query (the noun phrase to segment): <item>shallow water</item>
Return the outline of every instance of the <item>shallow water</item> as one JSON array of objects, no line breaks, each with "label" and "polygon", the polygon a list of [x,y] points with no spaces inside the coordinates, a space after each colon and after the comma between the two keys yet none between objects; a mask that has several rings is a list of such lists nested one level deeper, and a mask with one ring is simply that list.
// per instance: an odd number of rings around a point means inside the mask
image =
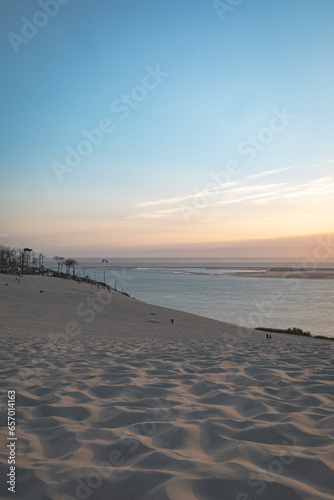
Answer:
[{"label": "shallow water", "polygon": [[[223,321],[250,327],[290,328],[295,327],[308,331],[313,335],[323,335],[334,338],[334,280],[309,280],[223,276],[223,267],[229,267],[230,271],[247,267],[281,267],[298,266],[297,262],[229,262],[207,261],[200,262],[188,261],[137,261],[114,259],[104,267],[99,259],[87,261],[77,259],[80,263],[78,274],[88,274],[90,278],[110,284],[140,300],[152,304],[180,310]],[[317,264],[317,267],[334,267],[333,263]],[[121,269],[110,269],[118,265]]]}]

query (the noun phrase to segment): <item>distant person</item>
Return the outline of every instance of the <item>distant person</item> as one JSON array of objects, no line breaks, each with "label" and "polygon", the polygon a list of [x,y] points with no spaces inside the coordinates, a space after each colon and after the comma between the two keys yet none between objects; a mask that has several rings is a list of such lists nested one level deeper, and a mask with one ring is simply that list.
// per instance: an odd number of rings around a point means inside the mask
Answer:
[{"label": "distant person", "polygon": [[172,325],[174,323],[174,319],[172,317],[171,321]]}]

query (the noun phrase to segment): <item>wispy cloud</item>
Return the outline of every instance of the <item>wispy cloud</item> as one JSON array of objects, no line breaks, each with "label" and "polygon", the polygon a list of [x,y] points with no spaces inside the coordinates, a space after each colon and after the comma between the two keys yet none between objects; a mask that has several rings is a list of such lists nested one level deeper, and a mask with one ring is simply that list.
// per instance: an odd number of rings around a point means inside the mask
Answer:
[{"label": "wispy cloud", "polygon": [[[201,207],[219,207],[246,203],[247,208],[253,205],[266,205],[278,200],[284,200],[287,202],[297,202],[302,199],[330,195],[334,194],[334,177],[327,176],[310,180],[299,184],[283,183],[279,183],[248,185],[244,185],[240,186],[241,182],[233,182],[221,185],[216,188],[208,188],[196,193],[184,196],[137,203],[135,207],[151,207],[165,204],[174,205],[179,204],[175,207],[167,208],[143,212],[127,217],[129,219],[160,219],[177,213],[181,213],[188,209],[191,210],[196,206],[196,199],[203,198]],[[220,199],[213,198],[208,200],[209,194],[222,194]],[[288,170],[292,167],[271,171],[276,173]],[[183,204],[188,200],[194,200],[194,204]],[[254,176],[250,176],[248,179],[254,178]]]},{"label": "wispy cloud", "polygon": [[329,164],[334,163],[334,160],[326,160],[325,162],[314,165],[309,168],[319,168],[325,166],[327,166]]},{"label": "wispy cloud", "polygon": [[275,184],[256,185],[252,186],[245,186],[229,190],[225,193],[229,194],[247,192],[261,191],[265,191],[269,189],[276,188],[284,186],[288,186],[288,184],[286,183],[279,183]]},{"label": "wispy cloud", "polygon": [[[153,200],[138,202],[133,206],[140,208],[171,204],[175,204],[184,202],[188,200],[213,196],[220,193],[224,193],[229,192],[230,188],[240,184],[240,182],[236,181],[227,183],[217,184],[217,186],[204,189],[204,190],[181,196],[177,197],[166,198],[157,200]],[[259,178],[279,173],[284,172],[291,169],[293,167],[285,167],[283,168],[274,170],[270,170],[251,175],[246,178],[248,179]],[[262,187],[249,187],[239,188],[237,189],[248,191],[255,189],[266,189],[267,185]]]},{"label": "wispy cloud", "polygon": [[178,197],[163,199],[152,201],[148,201],[140,202],[135,204],[136,207],[142,207],[155,206],[159,205],[180,203],[187,200],[197,198],[201,198],[210,195],[216,194],[221,192],[235,185],[240,184],[237,182],[230,182],[228,183],[220,184],[213,188],[208,188],[204,190],[187,195],[182,196]]},{"label": "wispy cloud", "polygon": [[269,196],[269,199],[273,199],[273,197],[280,194],[280,190],[275,190],[271,191],[268,191],[255,194],[246,196],[236,197],[232,197],[228,199],[217,202],[216,206],[217,205],[229,205],[234,204],[241,203],[245,201],[255,201],[255,202],[264,198],[267,199]]},{"label": "wispy cloud", "polygon": [[305,183],[295,186],[291,186],[287,188],[284,188],[275,195],[268,196],[268,194],[261,199],[257,199],[255,203],[266,204],[275,200],[279,199],[292,200],[296,200],[308,197],[309,198],[316,195],[317,196],[323,195],[324,196],[334,193],[334,177],[321,177],[323,178],[314,179]]},{"label": "wispy cloud", "polygon": [[248,176],[248,180],[249,179],[259,178],[267,176],[281,173],[292,169],[292,167],[284,167],[284,168],[272,170],[269,170],[261,172]]},{"label": "wispy cloud", "polygon": [[[204,206],[219,206],[240,203],[244,201],[252,200],[273,194],[278,193],[278,189],[284,186],[289,186],[285,183],[281,183],[279,184],[271,184],[251,186],[247,186],[231,189],[225,189],[223,193],[225,199],[220,201],[213,201]],[[175,213],[184,211],[188,208],[185,204],[174,208],[157,210],[145,212],[126,217],[132,219],[155,219],[164,217]],[[192,195],[188,197],[182,197],[182,201],[194,198],[194,196]],[[206,196],[202,193],[206,193],[210,190],[205,190],[198,194],[198,196]],[[177,203],[180,199],[175,197],[176,202],[173,203]],[[234,185],[239,183],[229,183],[230,186]],[[169,199],[170,203],[173,199]],[[227,184],[224,185],[226,188]],[[256,194],[249,194],[254,193]]]},{"label": "wispy cloud", "polygon": [[127,219],[156,219],[164,217],[164,216],[183,211],[185,207],[177,207],[175,208],[167,209],[148,212],[144,212],[130,216],[127,217]]},{"label": "wispy cloud", "polygon": [[[334,178],[330,177],[322,177],[297,185],[290,185],[286,183],[265,185],[263,186],[253,186],[231,190],[227,195],[226,199],[217,202],[215,205],[224,206],[246,202],[251,202],[262,205],[270,203],[276,200],[297,201],[304,198],[310,198],[313,196],[325,196],[334,193]],[[239,196],[244,192],[246,196]]]},{"label": "wispy cloud", "polygon": [[324,194],[329,194],[334,192],[334,177],[324,177],[312,180],[306,183],[300,185],[300,189],[294,192],[300,196],[307,196],[317,194],[315,195]]}]

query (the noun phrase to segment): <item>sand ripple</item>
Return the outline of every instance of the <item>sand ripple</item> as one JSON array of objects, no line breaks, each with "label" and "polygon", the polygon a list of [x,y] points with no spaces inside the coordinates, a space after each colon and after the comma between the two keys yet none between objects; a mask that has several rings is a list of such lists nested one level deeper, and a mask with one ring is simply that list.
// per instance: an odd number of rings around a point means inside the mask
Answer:
[{"label": "sand ripple", "polygon": [[[17,391],[18,431],[20,446],[18,453],[18,490],[16,498],[23,499],[63,500],[65,493],[73,498],[133,500],[250,500],[256,498],[272,500],[329,500],[333,498],[334,404],[332,361],[333,347],[327,343],[318,344],[314,353],[314,343],[283,343],[271,344],[248,341],[228,349],[224,342],[191,342],[158,338],[149,342],[121,339],[102,343],[97,340],[71,341],[66,352],[32,363],[31,352],[37,352],[36,339],[26,340],[25,350],[17,348],[15,362],[28,370],[30,376],[22,377],[17,369],[11,368],[9,358],[2,357],[1,396],[5,404],[8,380]],[[6,463],[3,455],[1,465],[1,495],[6,498],[5,473]],[[2,444],[6,434],[6,412],[1,408]]]}]

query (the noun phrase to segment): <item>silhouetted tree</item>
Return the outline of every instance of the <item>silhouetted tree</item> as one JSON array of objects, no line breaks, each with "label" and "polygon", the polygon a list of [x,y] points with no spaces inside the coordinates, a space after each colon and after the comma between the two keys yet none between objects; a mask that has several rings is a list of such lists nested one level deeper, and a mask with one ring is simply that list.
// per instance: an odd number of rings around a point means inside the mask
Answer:
[{"label": "silhouetted tree", "polygon": [[73,270],[73,275],[75,275],[75,268],[78,264],[78,263],[75,259],[69,258],[65,260],[66,271],[68,275],[69,274],[71,267]]},{"label": "silhouetted tree", "polygon": [[78,265],[78,262],[74,259],[72,259],[72,266],[71,266],[73,270],[73,276],[75,276],[75,269]]},{"label": "silhouetted tree", "polygon": [[63,263],[64,263],[65,259],[64,257],[55,256],[54,259],[55,260],[57,261],[58,267],[58,275],[61,272]]},{"label": "silhouetted tree", "polygon": [[39,270],[40,272],[41,270],[44,266],[44,261],[45,255],[42,253],[41,252],[38,256],[38,260]]},{"label": "silhouetted tree", "polygon": [[22,250],[20,250],[21,256],[21,271],[23,275],[24,273],[24,268],[30,266],[30,255],[32,251],[33,250],[29,248],[25,248]]},{"label": "silhouetted tree", "polygon": [[37,254],[34,252],[32,252],[32,264],[34,268],[34,273],[35,271],[35,270],[37,266],[38,260]]}]

